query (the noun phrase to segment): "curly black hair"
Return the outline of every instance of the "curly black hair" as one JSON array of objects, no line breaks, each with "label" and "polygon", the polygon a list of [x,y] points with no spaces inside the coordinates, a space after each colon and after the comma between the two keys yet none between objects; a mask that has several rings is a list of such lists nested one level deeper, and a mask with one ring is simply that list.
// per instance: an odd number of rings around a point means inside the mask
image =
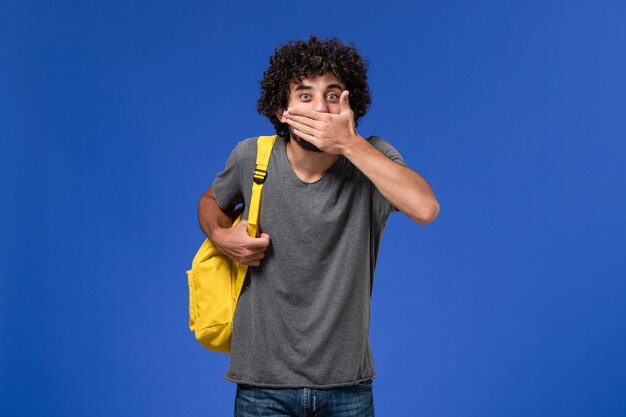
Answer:
[{"label": "curly black hair", "polygon": [[312,35],[307,42],[302,40],[286,42],[276,49],[274,54],[269,61],[269,66],[260,82],[261,95],[257,103],[257,111],[270,119],[278,135],[288,137],[288,125],[280,122],[275,114],[278,110],[287,108],[290,88],[290,82],[299,80],[313,74],[322,74],[330,72],[346,85],[346,89],[350,92],[349,102],[354,114],[356,126],[360,118],[365,115],[371,102],[369,87],[367,81],[367,61],[360,56],[359,52],[352,43],[345,44],[335,37],[321,40]]}]

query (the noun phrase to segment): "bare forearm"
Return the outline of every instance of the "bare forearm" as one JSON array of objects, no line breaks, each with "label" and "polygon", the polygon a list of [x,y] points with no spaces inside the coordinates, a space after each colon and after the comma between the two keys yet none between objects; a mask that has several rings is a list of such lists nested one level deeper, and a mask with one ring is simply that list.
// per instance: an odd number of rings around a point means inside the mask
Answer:
[{"label": "bare forearm", "polygon": [[221,209],[218,204],[213,193],[212,186],[201,197],[198,203],[198,219],[200,227],[203,232],[209,240],[215,243],[215,239],[214,232],[218,229],[224,229],[230,227],[232,224],[233,220],[229,214]]},{"label": "bare forearm", "polygon": [[398,209],[415,221],[421,224],[427,224],[434,220],[439,211],[439,206],[432,189],[425,179],[417,172],[405,166],[399,164],[391,160],[362,137],[358,137],[351,145],[344,150],[344,156],[350,160],[361,172],[368,177],[382,194],[386,198]]}]

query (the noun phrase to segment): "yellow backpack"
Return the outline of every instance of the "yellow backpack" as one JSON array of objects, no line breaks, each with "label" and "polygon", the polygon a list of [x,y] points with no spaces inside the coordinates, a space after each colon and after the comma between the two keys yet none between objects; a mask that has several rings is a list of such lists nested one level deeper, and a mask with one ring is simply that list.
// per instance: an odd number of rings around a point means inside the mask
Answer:
[{"label": "yellow backpack", "polygon": [[[226,353],[230,353],[233,320],[236,306],[247,272],[247,265],[239,264],[217,250],[207,238],[194,257],[191,269],[187,271],[189,295],[190,330],[195,332],[195,336],[199,343],[208,349]],[[255,237],[258,229],[259,211],[263,185],[267,174],[267,168],[276,136],[260,136],[257,141],[256,169],[254,170],[252,193],[247,227],[247,231],[250,236]],[[240,222],[240,215],[234,224]]]}]

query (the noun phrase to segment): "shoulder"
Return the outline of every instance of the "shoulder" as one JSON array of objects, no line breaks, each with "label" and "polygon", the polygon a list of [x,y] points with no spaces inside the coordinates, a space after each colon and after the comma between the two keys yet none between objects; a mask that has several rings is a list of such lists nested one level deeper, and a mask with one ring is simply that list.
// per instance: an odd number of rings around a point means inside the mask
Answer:
[{"label": "shoulder", "polygon": [[234,148],[233,153],[243,156],[245,155],[252,154],[254,155],[256,152],[257,141],[258,137],[251,137],[243,140],[238,143]]},{"label": "shoulder", "polygon": [[229,159],[230,163],[235,164],[239,164],[254,163],[256,157],[257,145],[257,137],[251,137],[238,142],[234,149],[231,152]]},{"label": "shoulder", "polygon": [[388,141],[380,137],[374,135],[367,138],[369,143],[388,157],[398,163],[405,165],[404,159],[396,148]]}]

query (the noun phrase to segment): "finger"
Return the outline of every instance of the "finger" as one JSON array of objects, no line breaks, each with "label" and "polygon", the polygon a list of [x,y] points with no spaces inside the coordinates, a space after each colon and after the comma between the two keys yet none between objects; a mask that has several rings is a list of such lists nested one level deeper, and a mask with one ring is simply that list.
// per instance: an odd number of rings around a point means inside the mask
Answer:
[{"label": "finger", "polygon": [[265,253],[263,252],[256,252],[244,258],[240,263],[251,266],[258,266],[260,265],[260,261],[265,257]]},{"label": "finger", "polygon": [[286,119],[295,121],[314,128],[318,128],[320,124],[320,121],[315,119],[310,118],[305,116],[295,115],[297,114],[286,113]]},{"label": "finger", "polygon": [[294,129],[294,133],[301,138],[314,145],[318,147],[319,148],[318,142],[319,142],[318,138],[312,135],[304,133],[304,132],[297,130],[299,129]]},{"label": "finger", "polygon": [[239,233],[243,233],[241,231],[247,235],[248,234],[247,229],[247,225],[248,221],[244,219],[241,219],[239,223],[238,223],[231,228],[236,229],[237,229]]},{"label": "finger", "polygon": [[254,254],[249,257],[249,261],[259,261],[265,257],[265,252],[259,252]]},{"label": "finger", "polygon": [[270,236],[266,233],[262,233],[259,237],[255,238],[255,248],[259,248],[263,250],[264,250],[269,246],[270,242]]},{"label": "finger", "polygon": [[287,119],[287,124],[293,127],[299,131],[303,133],[312,136],[314,136],[316,132],[317,134],[317,130],[309,126],[307,126],[299,122],[294,121],[296,120]]},{"label": "finger", "polygon": [[286,115],[297,115],[307,117],[311,119],[318,120],[323,120],[325,113],[318,112],[305,109],[293,108],[291,108],[287,110]]},{"label": "finger", "polygon": [[344,90],[341,95],[340,98],[340,110],[341,114],[350,112],[351,110],[349,102],[349,92],[348,90]]},{"label": "finger", "polygon": [[257,252],[259,251],[263,251],[268,247],[270,243],[270,239],[268,235],[265,236],[267,237],[251,238],[253,239],[249,246],[247,245],[251,251]]}]

